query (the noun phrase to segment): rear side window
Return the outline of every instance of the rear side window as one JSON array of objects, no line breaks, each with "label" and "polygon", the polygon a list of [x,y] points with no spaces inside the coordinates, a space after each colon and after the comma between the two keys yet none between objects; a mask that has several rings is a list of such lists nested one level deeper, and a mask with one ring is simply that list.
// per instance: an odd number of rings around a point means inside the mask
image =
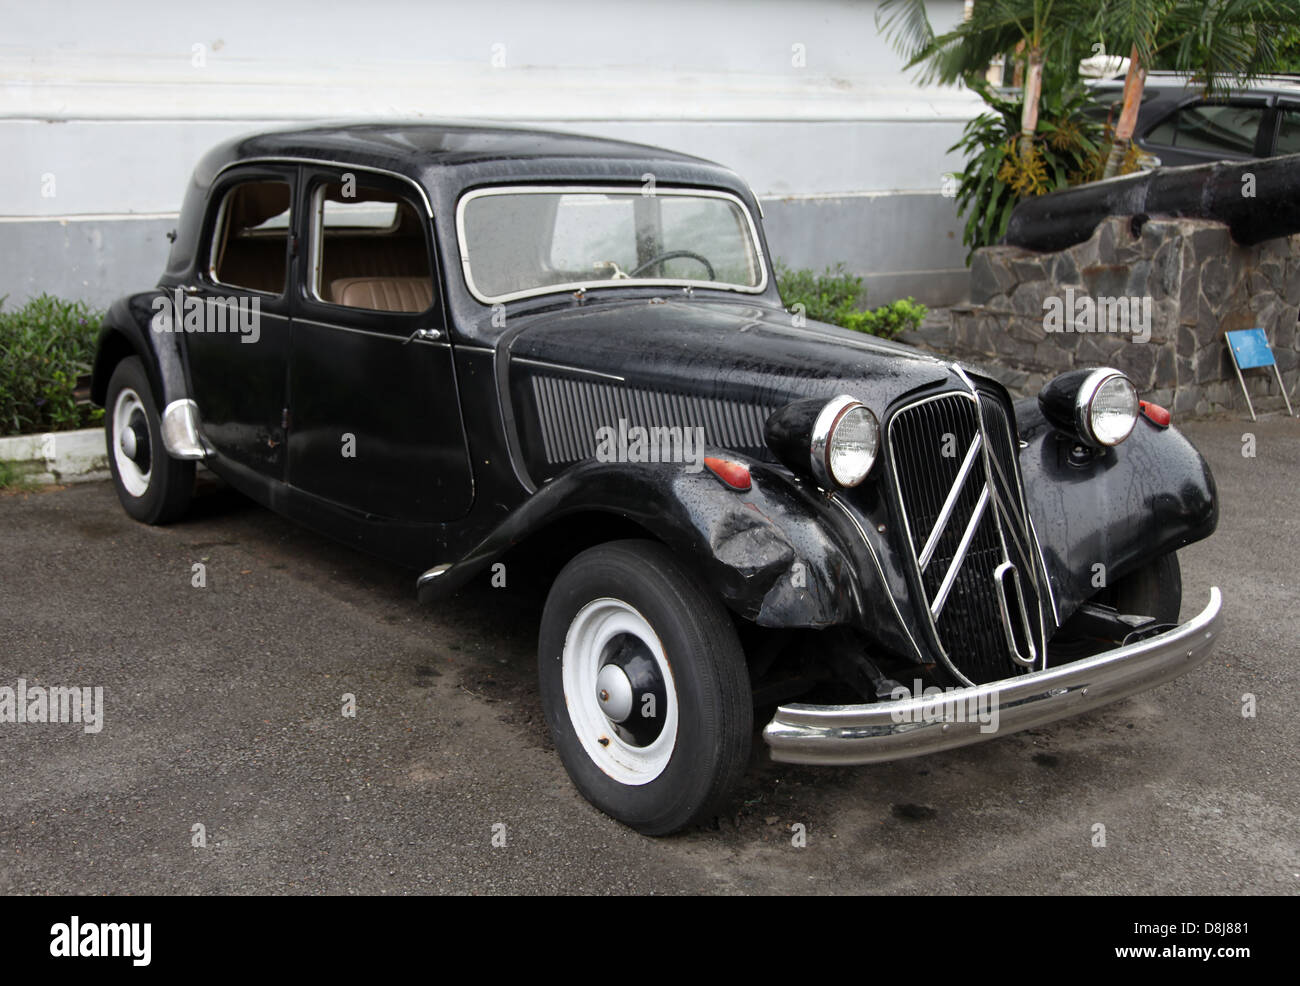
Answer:
[{"label": "rear side window", "polygon": [[1236,156],[1253,156],[1257,136],[1264,112],[1264,107],[1218,103],[1201,103],[1183,107],[1147,133],[1146,140],[1150,143],[1176,147],[1181,149]]},{"label": "rear side window", "polygon": [[434,296],[432,273],[422,214],[413,201],[385,185],[365,183],[352,174],[342,183],[335,181],[318,183],[313,192],[313,254],[310,285],[317,300],[345,307],[385,312],[420,313],[431,307]]},{"label": "rear side window", "polygon": [[287,244],[291,218],[290,185],[284,180],[261,179],[237,184],[227,192],[220,206],[212,244],[211,275],[220,284],[272,294],[283,294],[285,287]]}]

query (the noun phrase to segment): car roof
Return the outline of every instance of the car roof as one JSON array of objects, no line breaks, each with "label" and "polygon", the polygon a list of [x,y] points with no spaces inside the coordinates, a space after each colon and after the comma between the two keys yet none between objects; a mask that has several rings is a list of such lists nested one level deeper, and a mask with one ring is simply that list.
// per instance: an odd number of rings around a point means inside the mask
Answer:
[{"label": "car roof", "polygon": [[319,163],[334,167],[368,169],[400,176],[419,187],[433,213],[446,256],[458,255],[452,224],[461,195],[474,187],[521,184],[638,186],[644,191],[650,185],[722,188],[737,196],[757,216],[763,215],[757,199],[744,181],[728,168],[701,158],[633,142],[548,130],[460,120],[408,122],[324,122],[230,138],[203,155],[192,174],[162,283],[183,284],[195,268],[203,224],[213,185],[225,169],[254,162]]},{"label": "car roof", "polygon": [[[1222,95],[1272,94],[1281,95],[1300,95],[1300,76],[1290,75],[1264,75],[1240,85],[1230,85]],[[1200,94],[1204,89],[1203,84],[1195,81],[1190,75],[1174,72],[1156,71],[1148,74],[1144,84],[1144,92],[1166,94]],[[1108,91],[1122,91],[1124,79],[1120,77],[1089,81],[1091,89]]]},{"label": "car roof", "polygon": [[626,141],[555,131],[467,121],[423,122],[360,122],[326,123],[241,136],[216,147],[204,160],[210,174],[241,161],[270,158],[329,161],[377,168],[425,181],[426,185],[475,183],[487,176],[506,181],[514,179],[589,179],[603,175],[607,179],[637,179],[649,170],[668,179],[734,185],[735,175],[714,162],[669,150]]}]

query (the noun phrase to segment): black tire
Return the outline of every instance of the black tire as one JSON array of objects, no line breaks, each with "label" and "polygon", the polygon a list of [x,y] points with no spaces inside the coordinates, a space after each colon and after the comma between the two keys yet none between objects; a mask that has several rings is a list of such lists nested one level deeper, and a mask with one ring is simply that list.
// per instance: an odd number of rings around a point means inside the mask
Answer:
[{"label": "black tire", "polygon": [[[650,541],[628,540],[599,545],[576,556],[555,579],[543,611],[539,643],[539,681],[544,712],[560,757],[576,787],[594,806],[646,835],[665,835],[716,816],[743,773],[748,762],[753,719],[752,696],[742,648],[727,612],[710,588],[662,545]],[[667,764],[649,781],[629,783],[617,779],[594,759],[576,733],[575,720],[585,713],[568,709],[564,681],[566,655],[572,669],[585,666],[574,647],[566,654],[566,639],[579,614],[610,602],[631,607],[652,629],[663,649],[676,702],[676,730]],[[603,749],[624,736],[612,723]],[[602,695],[591,676],[592,696]],[[589,735],[587,743],[602,741]]]},{"label": "black tire", "polygon": [[1106,591],[1102,600],[1124,614],[1151,616],[1160,624],[1178,624],[1181,606],[1181,570],[1176,554],[1172,552],[1158,557],[1142,567],[1126,575]]},{"label": "black tire", "polygon": [[[104,418],[108,459],[118,497],[125,511],[136,520],[149,524],[165,524],[180,518],[188,507],[194,489],[195,465],[193,461],[177,460],[168,455],[162,442],[160,419],[155,398],[140,358],[133,356],[118,362],[108,384]],[[146,438],[145,460],[131,460],[137,470],[129,479],[124,477],[123,468],[133,468],[119,461],[119,449],[115,449],[116,414],[120,398],[126,392],[138,399],[138,405],[125,412],[133,421],[137,456]],[[143,489],[132,489],[142,481],[146,484]],[[142,462],[147,462],[148,469],[141,469]]]}]

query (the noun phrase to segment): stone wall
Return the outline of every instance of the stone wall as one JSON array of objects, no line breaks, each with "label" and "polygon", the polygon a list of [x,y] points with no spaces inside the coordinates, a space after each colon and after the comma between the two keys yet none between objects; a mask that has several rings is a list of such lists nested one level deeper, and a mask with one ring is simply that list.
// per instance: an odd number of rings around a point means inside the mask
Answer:
[{"label": "stone wall", "polygon": [[[999,246],[977,250],[970,269],[971,304],[938,313],[905,341],[985,367],[1018,396],[1035,395],[1048,378],[1073,367],[1109,365],[1129,373],[1143,396],[1182,414],[1204,414],[1219,410],[1246,411],[1224,336],[1225,330],[1264,327],[1293,403],[1300,374],[1300,341],[1296,332],[1300,303],[1300,234],[1246,248],[1235,244],[1223,224],[1206,220],[1148,219],[1136,232],[1129,217],[1111,217],[1101,224],[1088,241],[1056,253],[1036,253],[1019,247]],[[1150,311],[1150,320],[1128,324],[1127,331],[1099,331],[1095,313],[1090,321],[1087,300],[1129,298]],[[1243,373],[1257,410],[1284,406],[1273,372],[1259,369]],[[1066,308],[1063,324],[1054,317]]]}]

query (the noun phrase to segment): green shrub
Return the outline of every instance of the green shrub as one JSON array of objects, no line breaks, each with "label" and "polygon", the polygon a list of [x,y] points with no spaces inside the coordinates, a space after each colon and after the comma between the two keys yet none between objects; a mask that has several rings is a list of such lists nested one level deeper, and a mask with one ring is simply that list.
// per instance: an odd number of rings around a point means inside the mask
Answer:
[{"label": "green shrub", "polygon": [[0,298],[0,435],[27,434],[80,428],[101,421],[103,410],[75,404],[74,392],[78,375],[90,371],[102,315],[82,302],[69,302],[44,294],[15,311],[3,311],[4,298]]},{"label": "green shrub", "polygon": [[894,338],[906,331],[911,331],[918,328],[928,312],[927,307],[908,297],[874,309],[869,309],[857,314],[856,324],[850,324],[848,327],[888,339]]},{"label": "green shrub", "polygon": [[874,309],[862,310],[858,306],[866,297],[861,278],[848,273],[841,263],[819,275],[808,269],[793,270],[778,260],[775,265],[779,290],[786,308],[793,310],[796,304],[803,306],[803,314],[809,319],[838,325],[854,330],[886,338],[893,338],[905,331],[917,328],[927,313],[927,308],[909,297]]}]

